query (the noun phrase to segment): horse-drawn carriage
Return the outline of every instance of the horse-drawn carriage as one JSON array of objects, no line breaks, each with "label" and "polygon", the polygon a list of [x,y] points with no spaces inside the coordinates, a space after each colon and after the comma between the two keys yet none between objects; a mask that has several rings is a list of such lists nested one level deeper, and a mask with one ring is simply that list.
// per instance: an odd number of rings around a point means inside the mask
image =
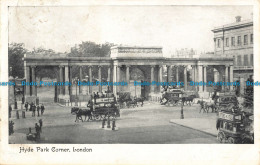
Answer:
[{"label": "horse-drawn carriage", "polygon": [[229,107],[238,106],[238,101],[236,96],[234,92],[233,94],[232,92],[230,93],[219,93],[219,95],[214,97],[216,98],[214,100],[216,101],[214,101],[216,105],[216,107],[219,111],[227,109]]},{"label": "horse-drawn carriage", "polygon": [[177,105],[181,103],[182,99],[183,91],[179,89],[173,89],[169,91],[165,91],[163,94],[160,103],[161,101],[161,105],[166,105],[168,106],[173,105]]},{"label": "horse-drawn carriage", "polygon": [[91,100],[89,100],[87,107],[73,107],[71,110],[72,115],[74,113],[76,114],[76,118],[75,122],[79,120],[82,120],[83,123],[82,115],[83,116],[85,116],[85,121],[87,116],[88,118],[88,120],[94,120],[92,119],[99,120],[109,117],[116,118],[116,117],[120,117],[120,111],[119,106],[116,101],[116,99],[114,96],[110,95],[106,96],[108,97],[101,98],[95,97],[91,97]]},{"label": "horse-drawn carriage", "polygon": [[225,143],[226,142],[234,144],[235,143],[254,143],[254,132],[252,127],[253,123],[253,116],[244,112],[238,111],[223,110],[219,112],[216,127],[219,131],[218,134],[218,139],[221,143]]},{"label": "horse-drawn carriage", "polygon": [[119,106],[116,101],[116,99],[113,95],[112,97],[100,98],[94,98],[92,99],[93,103],[92,105],[93,105],[92,117],[93,117],[98,120],[98,119],[102,119],[108,117],[114,117],[112,118],[120,117],[120,113]]},{"label": "horse-drawn carriage", "polygon": [[118,94],[119,96],[118,101],[120,108],[124,108],[126,106],[128,108],[132,107],[134,108],[139,106],[139,104],[142,108],[144,102],[146,98],[144,97],[135,97],[131,98],[131,93],[129,92],[119,92]]}]

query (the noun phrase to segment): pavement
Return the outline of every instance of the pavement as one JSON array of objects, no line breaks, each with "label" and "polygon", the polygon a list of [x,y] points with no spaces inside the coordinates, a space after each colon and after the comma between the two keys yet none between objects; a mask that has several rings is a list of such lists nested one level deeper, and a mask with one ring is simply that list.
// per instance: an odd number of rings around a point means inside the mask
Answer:
[{"label": "pavement", "polygon": [[[25,136],[28,132],[28,128],[31,127],[33,134],[35,131],[34,126],[41,118],[43,121],[43,131],[41,135],[41,141],[38,143],[56,143],[91,144],[116,144],[120,143],[129,144],[162,144],[166,143],[169,144],[208,143],[218,143],[215,136],[211,136],[214,134],[205,133],[200,130],[196,130],[191,127],[187,128],[187,124],[180,125],[180,106],[176,106],[172,107],[164,106],[154,102],[145,102],[143,107],[127,108],[121,110],[121,117],[116,120],[116,125],[119,131],[112,131],[101,129],[101,121],[97,120],[86,122],[75,122],[75,115],[71,115],[69,107],[62,107],[54,103],[45,104],[45,111],[43,116],[32,117],[30,112],[26,111],[26,119],[15,119],[15,113],[13,113],[11,118],[14,122],[14,134],[9,137],[9,143],[21,144],[32,143],[36,142],[26,140]],[[181,122],[186,121],[192,123],[198,128],[202,128],[201,124],[205,126],[204,131],[209,127],[215,128],[215,124],[214,117],[216,117],[216,113],[199,113],[199,104],[195,104],[191,106],[184,106],[184,113],[185,119]],[[172,119],[174,123],[168,122]],[[207,124],[206,120],[210,120]]]},{"label": "pavement", "polygon": [[216,118],[206,118],[208,119],[202,118],[189,118],[187,119],[172,119],[171,118],[170,123],[172,123],[195,130],[209,134],[213,136],[217,136],[218,132],[216,128]]}]

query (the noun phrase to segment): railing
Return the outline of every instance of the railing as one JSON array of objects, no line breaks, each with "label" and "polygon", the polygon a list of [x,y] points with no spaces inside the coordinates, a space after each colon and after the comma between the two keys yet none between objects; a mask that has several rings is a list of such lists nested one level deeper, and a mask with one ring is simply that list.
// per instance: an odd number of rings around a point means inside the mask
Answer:
[{"label": "railing", "polygon": [[234,70],[238,70],[247,69],[253,69],[253,66],[234,66]]}]

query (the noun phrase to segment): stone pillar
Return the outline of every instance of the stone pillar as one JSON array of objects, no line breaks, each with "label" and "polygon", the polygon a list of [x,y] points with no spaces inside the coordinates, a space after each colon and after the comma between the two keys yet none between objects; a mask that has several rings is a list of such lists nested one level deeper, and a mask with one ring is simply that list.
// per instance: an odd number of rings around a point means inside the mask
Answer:
[{"label": "stone pillar", "polygon": [[[36,82],[36,78],[35,69],[37,67],[34,66],[30,67],[32,68],[32,81],[35,82]],[[32,88],[32,96],[36,96],[36,86],[33,85]]]},{"label": "stone pillar", "polygon": [[[108,66],[108,71],[107,82],[110,82],[111,80],[111,68],[112,67]],[[111,86],[109,84],[107,87],[108,91],[111,91]]]},{"label": "stone pillar", "polygon": [[[69,82],[69,66],[65,66],[65,82]],[[69,85],[65,86],[65,95],[67,95],[67,97],[69,97],[69,86],[67,86]],[[67,99],[68,99],[68,98],[67,98]]]},{"label": "stone pillar", "polygon": [[[89,66],[89,82],[92,83],[92,66]],[[92,94],[92,85],[90,85],[89,88],[89,93]]]},{"label": "stone pillar", "polygon": [[215,68],[214,71],[214,82],[218,82],[219,80],[218,76],[218,72]]},{"label": "stone pillar", "polygon": [[[114,84],[117,80],[117,67],[115,64],[113,67],[113,82]],[[117,90],[117,87],[115,86],[113,86],[113,92],[116,97]]]},{"label": "stone pillar", "polygon": [[240,83],[240,97],[242,95],[243,96],[244,95],[245,81],[243,77],[240,77],[240,81],[239,79]]},{"label": "stone pillar", "polygon": [[128,85],[127,86],[127,90],[129,93],[130,89],[130,77],[129,70],[130,66],[128,65],[126,65],[126,81]]},{"label": "stone pillar", "polygon": [[[116,79],[117,77],[116,82],[120,82],[120,76],[121,72],[120,74],[121,70],[121,66],[119,64],[117,67],[117,74]],[[117,88],[117,92],[120,92],[121,90],[121,86],[118,85]]]},{"label": "stone pillar", "polygon": [[[203,80],[203,72],[202,65],[198,65],[197,68],[198,66],[198,74],[197,72],[198,76],[198,82],[204,81]],[[202,94],[203,90],[203,86],[199,86],[199,92],[201,92]]]},{"label": "stone pillar", "polygon": [[102,92],[102,88],[101,84],[102,80],[101,72],[102,70],[102,66],[98,66],[98,81],[100,82],[99,87],[99,92],[101,93]]},{"label": "stone pillar", "polygon": [[[63,66],[59,66],[59,77],[60,75],[59,81],[62,82],[63,82]],[[60,86],[60,95],[63,95],[63,86]]]},{"label": "stone pillar", "polygon": [[[231,82],[235,81],[233,79],[233,66],[231,64],[230,69],[230,82]],[[230,86],[230,91],[233,91],[233,87],[235,86]]]},{"label": "stone pillar", "polygon": [[69,95],[72,95],[72,86],[73,82],[72,77],[72,66],[69,66],[69,81],[71,84],[71,86],[69,86]]},{"label": "stone pillar", "polygon": [[194,82],[194,66],[192,64],[191,67],[192,68],[190,72],[192,82],[193,80]]},{"label": "stone pillar", "polygon": [[187,88],[187,66],[184,66],[184,89],[186,92]]},{"label": "stone pillar", "polygon": [[229,81],[228,76],[229,76],[228,71],[229,66],[227,64],[225,67],[225,82],[228,82]]},{"label": "stone pillar", "polygon": [[171,70],[172,72],[172,68],[170,64],[168,67],[167,65],[167,81],[170,82],[172,81],[171,77],[172,73]]},{"label": "stone pillar", "polygon": [[[79,81],[82,82],[82,66],[79,66]],[[82,95],[82,86],[81,85],[77,87],[79,87],[79,95]]]},{"label": "stone pillar", "polygon": [[178,72],[178,66],[176,66],[176,82],[179,82],[179,72],[178,74],[179,70]]},{"label": "stone pillar", "polygon": [[[154,80],[154,70],[155,66],[152,65],[151,68],[151,84]],[[149,86],[151,87],[151,91],[149,92],[154,93],[154,85]]]},{"label": "stone pillar", "polygon": [[[203,80],[206,84],[207,82],[207,66],[203,66],[203,73],[204,77],[203,75]],[[207,88],[205,84],[205,87],[203,84],[204,88],[204,92],[207,92]]]},{"label": "stone pillar", "polygon": [[[30,82],[30,68],[31,67],[27,66],[25,68],[25,76],[26,82]],[[26,90],[26,96],[30,96],[30,86],[25,86]]]}]

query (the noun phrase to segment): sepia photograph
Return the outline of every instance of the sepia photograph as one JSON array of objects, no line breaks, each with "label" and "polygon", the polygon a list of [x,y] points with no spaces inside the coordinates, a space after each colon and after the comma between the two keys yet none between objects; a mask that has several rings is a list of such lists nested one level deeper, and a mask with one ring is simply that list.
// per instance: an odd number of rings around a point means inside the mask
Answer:
[{"label": "sepia photograph", "polygon": [[143,0],[137,1],[119,0],[81,1],[59,0],[51,1],[1,0],[0,67],[0,164],[150,164],[203,164],[230,165],[259,164],[259,115],[257,111],[260,90],[259,72],[259,3],[255,0],[232,0],[228,2],[212,0],[207,2],[198,0],[194,1],[185,0],[181,2],[173,0],[160,1],[155,0],[149,1]]},{"label": "sepia photograph", "polygon": [[[35,143],[110,144],[124,143],[137,144],[196,144],[227,143],[242,144],[254,143],[254,133],[253,86],[247,83],[253,83],[254,72],[253,65],[254,56],[253,51],[254,38],[253,29],[253,6],[98,6],[86,7],[9,7],[8,14],[8,40],[8,58],[9,82],[14,84],[8,86],[9,98],[9,144]],[[138,12],[138,16],[132,14]]]}]

